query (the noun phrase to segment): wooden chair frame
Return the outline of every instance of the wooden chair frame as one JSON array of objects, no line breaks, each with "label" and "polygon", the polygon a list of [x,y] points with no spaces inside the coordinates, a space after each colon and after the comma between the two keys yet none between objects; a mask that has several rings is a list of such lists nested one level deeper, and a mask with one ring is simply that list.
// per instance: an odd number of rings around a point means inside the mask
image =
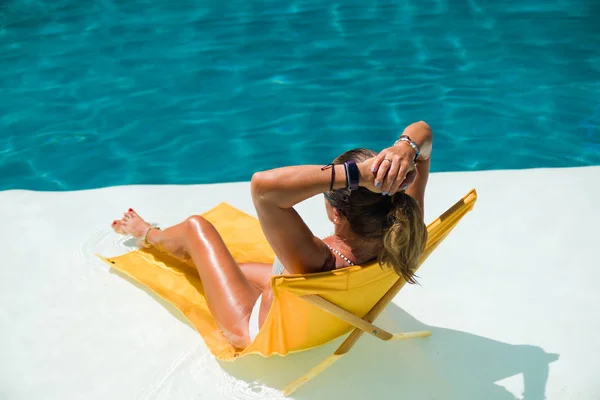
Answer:
[{"label": "wooden chair frame", "polygon": [[365,316],[361,318],[317,295],[311,295],[301,296],[301,298],[331,314],[356,327],[333,354],[314,367],[306,374],[288,385],[283,391],[284,395],[288,396],[294,392],[299,388],[322,372],[344,355],[354,346],[363,333],[368,333],[384,341],[397,340],[426,337],[431,336],[431,331],[418,331],[392,334],[372,324],[372,323],[381,313],[398,293],[405,283],[402,279],[398,279],[394,284]]}]

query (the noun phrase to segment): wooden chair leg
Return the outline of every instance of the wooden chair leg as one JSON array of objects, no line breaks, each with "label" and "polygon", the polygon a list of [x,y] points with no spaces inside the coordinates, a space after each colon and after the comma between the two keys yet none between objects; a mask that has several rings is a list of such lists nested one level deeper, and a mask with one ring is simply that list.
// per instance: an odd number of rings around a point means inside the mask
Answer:
[{"label": "wooden chair leg", "polygon": [[308,372],[304,375],[286,386],[283,391],[284,396],[288,396],[295,392],[299,388],[325,370],[345,354],[338,355],[334,354],[324,359],[321,363],[320,363],[314,367]]},{"label": "wooden chair leg", "polygon": [[393,334],[393,337],[389,340],[403,340],[412,338],[416,338],[427,337],[431,336],[431,332],[429,331],[414,331],[416,332],[411,332],[397,333]]}]

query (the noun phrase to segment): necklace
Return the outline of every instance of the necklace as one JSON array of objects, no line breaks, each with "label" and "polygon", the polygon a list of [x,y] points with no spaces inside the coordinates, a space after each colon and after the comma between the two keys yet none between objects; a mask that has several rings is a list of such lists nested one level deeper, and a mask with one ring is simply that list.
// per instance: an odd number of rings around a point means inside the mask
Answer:
[{"label": "necklace", "polygon": [[345,256],[337,250],[331,247],[330,245],[326,244],[328,248],[336,254],[341,258],[347,263],[351,266],[352,266],[356,265]]}]

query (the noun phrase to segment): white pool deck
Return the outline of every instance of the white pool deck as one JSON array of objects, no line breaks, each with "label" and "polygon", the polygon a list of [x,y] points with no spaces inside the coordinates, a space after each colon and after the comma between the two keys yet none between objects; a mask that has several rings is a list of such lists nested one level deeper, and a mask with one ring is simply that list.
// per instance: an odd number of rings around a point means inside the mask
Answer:
[{"label": "white pool deck", "polygon": [[[297,399],[475,399],[479,400],[600,399],[600,167],[432,174],[426,196],[426,216],[431,220],[473,187],[478,190],[479,198],[475,208],[419,271],[422,286],[406,287],[378,321],[381,326],[396,330],[431,329],[433,337],[386,344],[365,336],[350,354],[291,396]],[[248,357],[231,364],[217,362],[210,356],[199,335],[165,302],[108,269],[94,254],[117,255],[133,249],[134,242],[111,232],[110,222],[131,206],[148,219],[164,226],[205,211],[223,200],[253,215],[248,183],[216,185],[116,187],[79,192],[45,193],[26,191],[0,191],[0,249],[3,255],[0,270],[0,399],[279,399],[284,385],[299,376],[335,349],[339,341],[310,352],[279,358]],[[298,209],[318,236],[330,233],[320,197],[301,204]]]}]

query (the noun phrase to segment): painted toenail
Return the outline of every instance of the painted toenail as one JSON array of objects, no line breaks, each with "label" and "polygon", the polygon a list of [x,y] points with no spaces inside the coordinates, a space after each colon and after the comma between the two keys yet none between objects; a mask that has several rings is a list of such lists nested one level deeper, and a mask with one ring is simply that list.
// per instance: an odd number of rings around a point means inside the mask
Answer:
[{"label": "painted toenail", "polygon": [[113,221],[112,225],[114,225],[118,222],[116,221],[117,220]]},{"label": "painted toenail", "polygon": [[128,211],[130,212],[133,212],[133,209],[131,208],[130,207]]}]

